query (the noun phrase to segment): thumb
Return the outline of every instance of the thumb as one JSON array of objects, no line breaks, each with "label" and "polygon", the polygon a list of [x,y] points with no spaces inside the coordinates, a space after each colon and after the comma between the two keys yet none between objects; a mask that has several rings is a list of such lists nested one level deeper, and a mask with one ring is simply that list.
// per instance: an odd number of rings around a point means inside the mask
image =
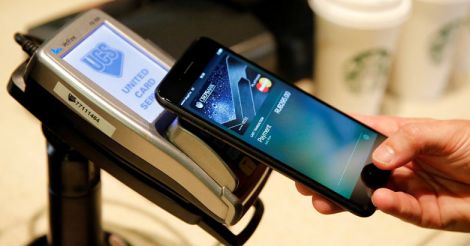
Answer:
[{"label": "thumb", "polygon": [[415,123],[411,123],[404,125],[386,139],[373,153],[372,158],[375,164],[381,169],[390,170],[404,165],[411,161],[420,154],[430,150],[434,151],[433,154],[439,154],[437,153],[445,148],[445,141],[449,136],[449,130],[443,127],[436,121],[428,120],[430,121]]}]

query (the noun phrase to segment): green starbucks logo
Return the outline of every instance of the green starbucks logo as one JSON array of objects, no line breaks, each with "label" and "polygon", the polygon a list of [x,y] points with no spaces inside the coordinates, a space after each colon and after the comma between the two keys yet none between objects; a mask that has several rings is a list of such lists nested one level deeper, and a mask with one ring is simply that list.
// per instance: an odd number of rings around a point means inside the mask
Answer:
[{"label": "green starbucks logo", "polygon": [[345,62],[344,69],[344,80],[347,86],[352,92],[360,94],[361,93],[373,91],[379,89],[383,89],[386,83],[388,73],[390,65],[390,54],[388,50],[383,48],[378,48],[365,51],[358,54]]},{"label": "green starbucks logo", "polygon": [[454,20],[444,25],[436,32],[431,36],[429,48],[429,54],[432,62],[436,65],[440,65],[444,59],[445,61],[446,56],[450,55],[449,49],[450,45],[454,40],[458,29],[461,24],[461,20]]}]

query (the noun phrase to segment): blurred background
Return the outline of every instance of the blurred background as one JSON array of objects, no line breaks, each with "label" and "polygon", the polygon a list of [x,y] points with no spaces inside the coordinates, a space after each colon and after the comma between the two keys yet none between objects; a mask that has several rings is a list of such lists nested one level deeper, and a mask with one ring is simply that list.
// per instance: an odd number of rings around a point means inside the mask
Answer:
[{"label": "blurred background", "polygon": [[[174,57],[178,57],[190,41],[200,35],[210,36],[229,46],[289,81],[318,96],[343,110],[368,114],[380,113],[401,116],[470,119],[470,74],[469,69],[470,47],[469,1],[390,1],[382,6],[378,4],[373,8],[357,0],[346,7],[334,1],[268,1],[245,0],[233,1],[119,1],[114,2],[83,0],[68,1],[48,0],[38,1],[16,0],[1,0],[0,5],[0,19],[3,31],[0,43],[0,101],[2,115],[0,122],[0,245],[24,245],[46,232],[47,189],[46,148],[39,121],[8,95],[6,85],[12,72],[27,57],[13,39],[14,32],[27,32],[46,38],[66,21],[65,17],[99,5],[134,30],[161,47]],[[470,245],[469,234],[448,232],[419,228],[378,212],[368,219],[360,218],[348,213],[326,216],[316,213],[311,206],[310,200],[298,194],[292,181],[274,172],[260,196],[266,207],[261,224],[246,245]],[[119,233],[135,245],[217,245],[217,241],[196,226],[187,225],[151,203],[103,171],[102,175],[103,197],[103,219],[105,228]]]}]

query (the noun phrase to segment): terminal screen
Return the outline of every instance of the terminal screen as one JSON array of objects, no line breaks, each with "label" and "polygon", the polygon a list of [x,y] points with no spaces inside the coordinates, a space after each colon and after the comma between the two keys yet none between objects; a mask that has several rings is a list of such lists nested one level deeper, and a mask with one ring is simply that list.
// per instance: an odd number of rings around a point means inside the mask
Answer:
[{"label": "terminal screen", "polygon": [[112,28],[113,27],[105,22],[99,26],[73,48],[63,55],[62,59],[79,71],[86,77],[113,96],[116,99],[139,115],[148,122],[151,122],[164,110],[155,100],[154,92],[157,86],[167,73],[167,69],[161,63],[150,56],[143,50],[139,48],[130,40]]}]

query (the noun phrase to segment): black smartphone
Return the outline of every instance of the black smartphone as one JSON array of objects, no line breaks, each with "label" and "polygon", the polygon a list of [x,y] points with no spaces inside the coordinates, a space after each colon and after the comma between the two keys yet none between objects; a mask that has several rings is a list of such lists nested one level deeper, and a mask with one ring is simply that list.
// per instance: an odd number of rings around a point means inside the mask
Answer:
[{"label": "black smartphone", "polygon": [[313,96],[306,93],[210,39],[201,38],[194,42],[173,67],[157,88],[156,93],[157,100],[165,107],[196,126],[230,144],[298,182],[321,194],[333,202],[359,216],[370,216],[375,210],[370,198],[372,190],[386,184],[389,172],[381,170],[371,164],[371,152],[386,138],[379,133]]}]

